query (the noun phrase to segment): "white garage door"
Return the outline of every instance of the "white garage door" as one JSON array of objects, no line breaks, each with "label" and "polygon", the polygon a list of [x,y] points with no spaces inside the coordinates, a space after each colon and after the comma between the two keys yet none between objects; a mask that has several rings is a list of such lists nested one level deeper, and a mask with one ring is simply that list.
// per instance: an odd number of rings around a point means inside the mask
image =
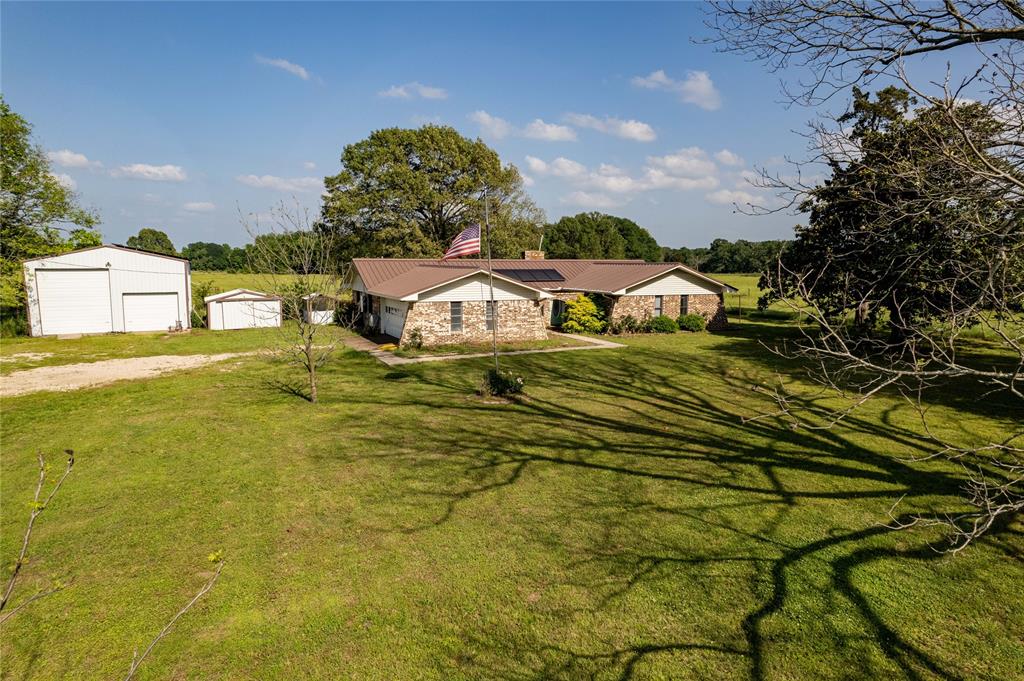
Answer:
[{"label": "white garage door", "polygon": [[36,279],[42,335],[112,332],[112,321],[108,271],[104,269],[96,270],[48,270],[36,269]]},{"label": "white garage door", "polygon": [[404,326],[407,304],[399,301],[388,299],[383,299],[381,303],[381,329],[384,334],[397,338],[401,337],[402,331]]},{"label": "white garage door", "polygon": [[178,293],[124,293],[123,298],[123,306],[126,332],[166,330],[176,325],[179,320]]}]

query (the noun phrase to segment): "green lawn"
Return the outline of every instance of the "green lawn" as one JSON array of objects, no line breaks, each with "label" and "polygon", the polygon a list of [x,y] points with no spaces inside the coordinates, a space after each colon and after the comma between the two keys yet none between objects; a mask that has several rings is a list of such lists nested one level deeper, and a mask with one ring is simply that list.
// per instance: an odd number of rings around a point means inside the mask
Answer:
[{"label": "green lawn", "polygon": [[[406,347],[394,349],[393,354],[402,357],[417,357],[456,354],[460,355],[492,352],[492,345],[488,343],[471,344],[467,343],[417,348]],[[540,350],[571,347],[585,346],[590,344],[582,340],[565,336],[552,335],[544,340],[497,343],[498,352],[509,352],[531,350]]]},{"label": "green lawn", "polygon": [[[0,341],[0,374],[42,366],[59,365],[131,357],[162,355],[210,354],[242,352],[272,347],[293,336],[289,335],[288,326],[291,322],[285,321],[284,333],[277,329],[244,329],[220,331],[199,328],[183,333],[168,333],[164,332],[90,335],[73,338],[59,339],[55,337],[33,338],[26,337],[6,338]],[[323,337],[333,337],[346,333],[338,327],[323,327]],[[299,336],[294,335],[295,343]]]},{"label": "green lawn", "polygon": [[[780,321],[749,316],[727,333],[615,338],[627,349],[507,357],[502,363],[527,377],[528,398],[516,404],[495,404],[473,396],[488,359],[389,367],[347,350],[322,370],[321,403],[314,406],[273,387],[294,371],[252,356],[230,371],[219,366],[66,394],[38,394],[3,400],[1,557],[8,567],[16,554],[34,485],[36,453],[74,449],[79,463],[38,524],[20,593],[61,578],[69,588],[29,606],[0,629],[3,679],[116,678],[125,674],[134,648],[144,645],[210,576],[209,552],[223,549],[227,564],[217,585],[156,648],[139,678],[581,679],[1021,679],[1024,632],[1024,526],[1012,523],[955,558],[934,551],[932,531],[894,531],[883,526],[889,506],[903,496],[899,513],[955,511],[959,473],[949,466],[910,461],[929,450],[915,435],[912,412],[900,399],[880,399],[834,430],[794,431],[772,421],[740,421],[772,406],[752,385],[781,373],[797,381],[796,367],[768,356],[758,341],[793,332]],[[942,434],[986,438],[1008,431],[1017,414],[966,389],[936,398],[932,414]],[[111,353],[124,344],[247,347],[247,335],[228,333],[177,338],[105,337]],[[22,342],[21,351],[52,347],[42,340]]]},{"label": "green lawn", "polygon": [[[191,275],[193,292],[196,293],[197,287],[203,283],[207,282],[212,283],[214,292],[222,292],[238,288],[243,288],[257,290],[265,290],[272,282],[268,280],[266,275],[242,272],[192,271]],[[290,275],[274,275],[279,279],[288,279]]]}]

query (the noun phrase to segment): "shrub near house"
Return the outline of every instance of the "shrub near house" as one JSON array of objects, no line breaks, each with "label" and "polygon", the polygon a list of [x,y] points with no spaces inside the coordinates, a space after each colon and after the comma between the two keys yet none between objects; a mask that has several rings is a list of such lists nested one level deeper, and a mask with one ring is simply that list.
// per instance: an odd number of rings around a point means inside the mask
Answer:
[{"label": "shrub near house", "polygon": [[567,333],[601,333],[606,327],[602,312],[591,297],[581,294],[575,298],[565,303],[566,311],[561,326],[561,330]]}]

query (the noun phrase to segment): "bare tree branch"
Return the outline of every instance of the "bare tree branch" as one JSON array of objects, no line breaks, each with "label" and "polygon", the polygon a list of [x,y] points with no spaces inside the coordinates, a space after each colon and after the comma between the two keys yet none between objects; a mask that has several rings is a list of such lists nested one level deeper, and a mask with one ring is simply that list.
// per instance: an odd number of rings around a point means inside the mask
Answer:
[{"label": "bare tree branch", "polygon": [[[8,605],[22,568],[25,563],[29,545],[36,520],[45,510],[56,494],[71,471],[74,464],[74,452],[66,449],[67,461],[66,467],[62,474],[43,501],[39,501],[47,478],[47,467],[42,453],[38,454],[39,473],[29,518],[23,538],[22,546],[0,601],[0,611],[4,610]],[[62,586],[56,586],[50,589],[38,592],[21,604],[3,616],[0,620],[0,625],[27,604],[42,597],[60,590]]]}]

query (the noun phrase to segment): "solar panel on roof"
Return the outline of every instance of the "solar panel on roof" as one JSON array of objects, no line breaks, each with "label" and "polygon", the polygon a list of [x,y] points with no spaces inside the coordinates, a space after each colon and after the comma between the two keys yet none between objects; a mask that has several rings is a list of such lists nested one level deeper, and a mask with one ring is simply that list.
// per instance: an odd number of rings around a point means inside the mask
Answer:
[{"label": "solar panel on roof", "polygon": [[494,270],[498,273],[525,283],[540,282],[551,282],[564,281],[565,279],[557,270],[549,268],[531,269],[500,269]]}]

